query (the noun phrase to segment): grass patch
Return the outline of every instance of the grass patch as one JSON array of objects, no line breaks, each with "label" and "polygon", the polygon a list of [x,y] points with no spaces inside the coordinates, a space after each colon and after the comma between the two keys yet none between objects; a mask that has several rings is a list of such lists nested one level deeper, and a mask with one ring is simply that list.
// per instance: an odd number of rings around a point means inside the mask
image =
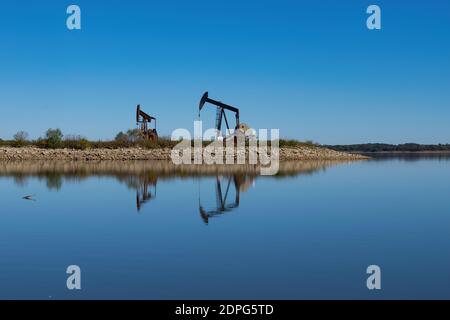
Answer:
[{"label": "grass patch", "polygon": [[[14,135],[14,140],[4,140],[0,139],[0,147],[12,147],[16,148],[25,147],[36,147],[44,149],[71,149],[76,150],[99,149],[139,148],[148,149],[173,148],[181,141],[171,141],[169,137],[161,137],[156,141],[144,140],[137,129],[131,129],[126,132],[119,132],[116,136],[114,140],[98,141],[93,141],[79,135],[68,135],[64,136],[60,129],[48,129],[43,137],[33,140],[28,140],[28,135],[25,131],[20,131]],[[320,145],[311,141],[302,141],[291,139],[279,139],[279,148],[288,148],[315,147]],[[211,143],[211,141],[203,141],[201,145],[205,146]],[[195,146],[192,140],[190,145]],[[269,147],[272,144],[268,142]]]},{"label": "grass patch", "polygon": [[320,145],[319,144],[312,141],[302,141],[291,139],[280,139],[279,142],[279,147],[282,148],[289,148],[312,147],[317,147]]}]

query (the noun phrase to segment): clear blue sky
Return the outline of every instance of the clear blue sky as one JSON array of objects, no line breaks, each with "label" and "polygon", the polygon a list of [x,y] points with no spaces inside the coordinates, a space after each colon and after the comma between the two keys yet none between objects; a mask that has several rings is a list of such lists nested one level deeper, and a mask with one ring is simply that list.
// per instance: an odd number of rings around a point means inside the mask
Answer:
[{"label": "clear blue sky", "polygon": [[[67,134],[80,134],[93,139],[110,139],[119,131],[135,127],[134,108],[139,102],[145,111],[157,117],[160,135],[169,135],[174,128],[192,128],[197,115],[198,100],[207,89],[212,97],[241,108],[241,119],[255,128],[280,128],[282,137],[316,141],[325,144],[341,144],[371,142],[401,143],[406,142],[433,143],[450,143],[450,2],[446,0],[416,1],[332,1],[268,0],[249,1],[237,0],[181,1],[88,1],[3,1],[0,6],[0,137],[7,140],[18,130],[26,130],[32,138],[40,137],[49,127],[59,127]],[[82,9],[82,31],[69,31],[66,27],[66,7],[74,2]],[[382,10],[382,31],[369,31],[366,27],[366,7],[371,4],[379,4]],[[206,118],[212,127],[212,107]]]}]

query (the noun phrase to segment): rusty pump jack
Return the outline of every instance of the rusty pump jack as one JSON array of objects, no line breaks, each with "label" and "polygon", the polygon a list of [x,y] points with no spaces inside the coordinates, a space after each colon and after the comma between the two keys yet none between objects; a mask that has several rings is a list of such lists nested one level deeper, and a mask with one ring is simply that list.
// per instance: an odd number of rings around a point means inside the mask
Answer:
[{"label": "rusty pump jack", "polygon": [[240,127],[239,116],[239,109],[234,107],[215,100],[209,98],[208,93],[209,92],[205,92],[200,101],[199,106],[199,118],[200,116],[200,112],[206,103],[209,103],[216,106],[217,107],[216,114],[216,129],[220,132],[221,132],[222,124],[222,119],[224,119],[228,130],[229,131],[230,129],[227,117],[226,118],[225,110],[227,110],[235,113],[236,123],[236,125],[234,129],[236,130]]},{"label": "rusty pump jack", "polygon": [[[156,128],[156,118],[149,115],[141,110],[140,105],[137,105],[136,112],[136,122],[145,140],[157,141],[158,140],[158,136]],[[152,120],[154,120],[155,125],[154,129],[148,128],[148,124],[151,123]]]}]

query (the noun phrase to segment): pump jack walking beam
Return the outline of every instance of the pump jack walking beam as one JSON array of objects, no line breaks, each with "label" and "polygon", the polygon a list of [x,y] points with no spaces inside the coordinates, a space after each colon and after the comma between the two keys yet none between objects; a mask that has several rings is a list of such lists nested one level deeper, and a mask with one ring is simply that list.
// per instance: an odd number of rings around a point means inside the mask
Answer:
[{"label": "pump jack walking beam", "polygon": [[209,92],[205,92],[200,101],[199,106],[199,115],[206,102],[216,106],[217,107],[216,122],[216,129],[220,131],[221,129],[222,122],[222,118],[224,118],[228,131],[230,129],[228,121],[226,117],[225,110],[228,110],[235,113],[236,121],[236,128],[238,128],[240,123],[239,122],[239,109],[234,107],[215,100],[209,98],[208,93]]},{"label": "pump jack walking beam", "polygon": [[136,122],[139,123],[150,123],[153,119],[155,123],[155,130],[156,128],[156,118],[149,115],[143,111],[141,109],[140,105],[137,105],[136,116]]}]

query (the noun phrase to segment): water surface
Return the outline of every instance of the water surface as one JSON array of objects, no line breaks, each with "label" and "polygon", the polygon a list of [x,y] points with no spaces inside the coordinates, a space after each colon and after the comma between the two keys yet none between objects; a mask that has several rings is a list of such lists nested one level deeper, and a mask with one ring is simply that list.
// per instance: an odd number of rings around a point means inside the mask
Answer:
[{"label": "water surface", "polygon": [[[260,177],[253,172],[236,170],[232,172],[210,170],[199,172],[188,168],[176,171],[160,163],[134,162],[89,163],[52,162],[0,163],[0,298],[77,299],[338,299],[384,299],[401,298],[450,299],[450,162],[448,157],[407,159],[388,158],[346,163],[326,162],[307,162],[285,166],[281,174],[274,177]],[[66,287],[66,267],[73,264],[79,265],[82,271],[82,290],[69,292]],[[382,291],[369,291],[366,286],[366,268],[373,263],[382,268]],[[31,200],[22,199],[31,194]]]}]

